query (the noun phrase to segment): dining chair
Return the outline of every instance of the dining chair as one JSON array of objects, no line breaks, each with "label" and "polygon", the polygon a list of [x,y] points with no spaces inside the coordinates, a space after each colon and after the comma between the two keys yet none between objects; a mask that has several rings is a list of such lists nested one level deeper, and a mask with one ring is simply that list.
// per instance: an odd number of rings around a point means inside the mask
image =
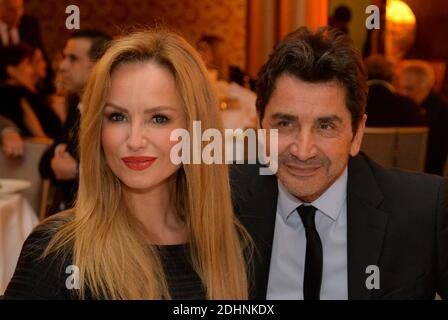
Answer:
[{"label": "dining chair", "polygon": [[426,127],[370,127],[366,128],[361,149],[364,152],[374,160],[385,167],[390,168],[395,167],[408,170],[423,172],[424,170],[428,133],[429,129]]}]

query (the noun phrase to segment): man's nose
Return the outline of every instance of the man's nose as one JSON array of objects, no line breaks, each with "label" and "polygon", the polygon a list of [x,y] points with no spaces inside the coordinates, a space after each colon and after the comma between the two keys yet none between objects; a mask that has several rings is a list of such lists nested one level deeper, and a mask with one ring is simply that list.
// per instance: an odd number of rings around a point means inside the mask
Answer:
[{"label": "man's nose", "polygon": [[301,129],[297,134],[294,140],[290,146],[290,153],[302,161],[305,161],[316,156],[317,152],[316,141],[313,133],[309,130],[305,130]]},{"label": "man's nose", "polygon": [[60,71],[65,72],[67,70],[68,66],[68,60],[69,59],[65,58],[60,62],[59,67]]}]

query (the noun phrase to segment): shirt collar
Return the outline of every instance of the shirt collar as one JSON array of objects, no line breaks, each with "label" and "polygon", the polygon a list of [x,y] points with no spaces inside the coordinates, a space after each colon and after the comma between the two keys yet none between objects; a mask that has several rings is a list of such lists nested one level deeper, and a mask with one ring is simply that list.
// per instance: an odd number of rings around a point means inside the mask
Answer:
[{"label": "shirt collar", "polygon": [[[338,220],[342,207],[346,200],[348,171],[346,167],[340,177],[317,199],[313,202],[311,204],[324,214],[334,221]],[[297,207],[303,204],[303,202],[288,192],[283,184],[278,180],[279,191],[278,198],[278,205],[280,214],[285,223],[295,211]]]}]

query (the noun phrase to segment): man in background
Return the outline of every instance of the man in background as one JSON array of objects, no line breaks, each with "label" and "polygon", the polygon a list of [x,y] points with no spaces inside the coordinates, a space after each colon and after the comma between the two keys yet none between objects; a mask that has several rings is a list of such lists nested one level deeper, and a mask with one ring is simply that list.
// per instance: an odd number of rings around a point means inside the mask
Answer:
[{"label": "man in background", "polygon": [[82,111],[82,107],[80,103],[84,89],[93,67],[97,60],[101,58],[106,49],[107,43],[110,39],[108,35],[96,30],[80,30],[73,33],[70,37],[64,49],[64,58],[60,65],[60,71],[62,74],[63,86],[68,95],[67,100],[67,119],[62,135],[54,144],[43,156],[40,163],[40,171],[43,178],[51,178],[55,183],[57,187],[54,201],[49,210],[49,215],[71,207],[76,194],[78,183],[78,157],[77,148],[80,116]]},{"label": "man in background", "polygon": [[413,100],[421,109],[425,114],[430,129],[428,139],[425,169],[425,172],[434,174],[443,175],[448,152],[448,132],[447,128],[448,118],[448,105],[439,94],[433,91],[435,80],[435,76],[433,68],[428,63],[418,60],[409,60],[404,63],[399,71],[398,88],[399,93]]},{"label": "man in background", "polygon": [[368,117],[366,124],[369,127],[390,127],[413,126],[426,126],[425,118],[419,107],[409,98],[399,95],[393,85],[394,71],[394,66],[385,56],[376,54],[368,57],[364,62],[368,76],[368,81],[367,83],[369,88],[367,100],[366,111]]},{"label": "man in background", "polygon": [[3,47],[20,44],[21,43],[26,43],[32,47],[41,49],[44,53],[41,37],[39,21],[35,17],[28,14],[24,14],[24,5],[23,0],[0,0],[0,46]]}]

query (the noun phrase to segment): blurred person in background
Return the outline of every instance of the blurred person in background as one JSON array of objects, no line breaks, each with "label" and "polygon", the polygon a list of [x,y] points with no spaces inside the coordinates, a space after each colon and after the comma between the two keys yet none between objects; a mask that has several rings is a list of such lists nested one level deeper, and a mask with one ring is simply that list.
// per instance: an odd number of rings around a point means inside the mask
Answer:
[{"label": "blurred person in background", "polygon": [[7,118],[0,115],[0,139],[1,149],[4,154],[8,157],[12,158],[22,156],[24,152],[24,147],[23,140],[18,129],[16,124]]},{"label": "blurred person in background", "polygon": [[51,179],[55,190],[54,195],[48,210],[49,215],[53,214],[71,207],[76,194],[78,183],[78,141],[79,127],[82,107],[81,100],[87,81],[96,62],[102,55],[106,48],[107,43],[111,38],[107,35],[97,30],[78,30],[71,34],[64,49],[64,57],[60,64],[61,84],[66,95],[66,121],[62,129],[61,135],[55,139],[54,143],[44,154],[40,162],[39,169],[42,177],[46,179]]},{"label": "blurred person in background", "polygon": [[0,0],[0,47],[4,47],[22,44],[26,44],[33,48],[38,48],[42,53],[43,57],[47,64],[47,74],[43,82],[44,86],[41,87],[47,89],[46,94],[51,94],[54,89],[52,84],[53,78],[53,74],[49,65],[49,60],[42,42],[40,25],[39,21],[35,16],[25,13],[24,2],[23,0]]},{"label": "blurred person in background", "polygon": [[34,89],[34,71],[31,64],[32,49],[25,45],[16,45],[7,47],[0,48],[0,114],[8,118],[15,123],[20,130],[23,136],[36,137],[48,137],[44,129],[43,124],[38,117],[37,111],[41,106],[36,104],[34,98],[32,90]]},{"label": "blurred person in background", "polygon": [[24,13],[24,0],[0,0],[0,47],[6,47],[12,45],[17,45],[24,42],[32,47],[40,48],[44,53],[41,37],[39,21],[34,16]]},{"label": "blurred person in background", "polygon": [[[61,121],[50,104],[50,100],[46,92],[39,90],[38,86],[41,80],[45,78],[46,74],[46,63],[42,56],[41,50],[37,48],[32,48],[25,44],[21,44],[0,48],[0,77],[3,79],[0,90],[1,108],[4,115],[9,117],[23,129],[23,135],[28,136],[49,137],[54,138],[60,135],[62,126]],[[29,113],[28,108],[32,109],[33,117],[37,117],[39,125],[44,133],[33,131],[25,124]]]},{"label": "blurred person in background", "polygon": [[388,127],[411,126],[422,126],[426,125],[425,117],[418,106],[409,98],[399,95],[393,85],[394,71],[394,65],[385,56],[376,54],[368,57],[364,62],[368,75],[368,93],[366,109],[367,119],[366,125],[369,127]]},{"label": "blurred person in background", "polygon": [[251,79],[237,66],[230,65],[228,58],[228,54],[224,38],[216,35],[203,35],[197,43],[197,49],[201,55],[208,70],[212,70],[217,73],[216,80],[222,80],[230,83],[234,82],[246,88],[254,90],[255,86],[255,81]]},{"label": "blurred person in background", "polygon": [[347,6],[343,5],[341,5],[336,8],[333,14],[329,19],[329,26],[330,26],[346,34],[349,34],[349,30],[348,26],[351,20],[351,11]]},{"label": "blurred person in background", "polygon": [[424,111],[430,129],[428,139],[426,159],[425,172],[434,174],[443,175],[448,153],[448,131],[447,127],[448,119],[448,105],[441,95],[433,91],[435,80],[435,76],[433,68],[426,62],[418,60],[409,60],[402,63],[399,69],[398,86],[398,92],[414,101]]},{"label": "blurred person in background", "polygon": [[[256,97],[255,93],[250,90],[255,88],[255,81],[253,81],[238,67],[229,65],[228,52],[226,47],[224,38],[216,35],[211,35],[205,34],[199,40],[196,46],[198,51],[201,55],[209,73],[209,77],[218,96],[224,128],[234,130],[239,129],[258,128],[255,103]],[[247,142],[242,134],[238,134],[238,131],[226,132],[226,147],[232,148],[236,144],[235,153],[238,159],[249,159],[250,155],[244,150],[248,150]]]}]

